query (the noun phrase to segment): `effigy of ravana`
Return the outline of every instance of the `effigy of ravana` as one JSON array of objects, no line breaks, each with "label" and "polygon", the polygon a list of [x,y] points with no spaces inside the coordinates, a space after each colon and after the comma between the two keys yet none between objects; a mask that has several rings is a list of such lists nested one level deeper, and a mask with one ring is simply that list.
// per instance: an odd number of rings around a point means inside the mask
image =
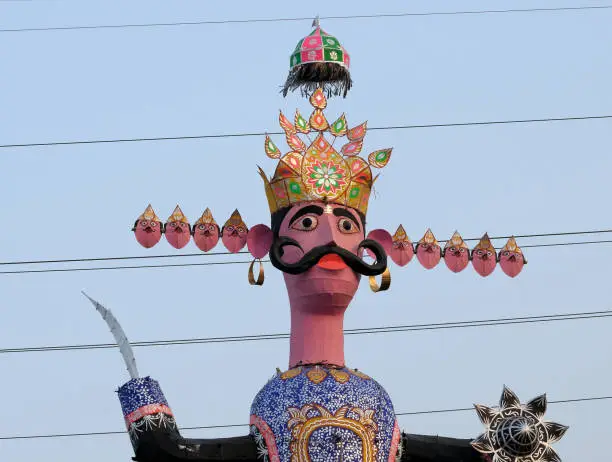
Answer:
[{"label": "effigy of ravana", "polygon": [[[190,230],[190,224],[178,205],[164,226],[150,205],[133,227],[138,242],[147,248],[156,245],[164,232],[174,248],[184,247],[191,236],[199,249],[209,252],[220,240],[232,254],[246,247],[254,259],[249,268],[248,279],[253,286],[265,282],[261,259],[268,255],[273,266],[283,272],[291,315],[289,370],[278,371],[255,396],[249,414],[250,435],[218,439],[187,439],[180,435],[173,413],[157,381],[149,377],[140,378],[129,343],[113,314],[94,300],[90,299],[112,329],[132,378],[117,391],[137,461],[261,460],[265,462],[354,462],[437,461],[548,462],[560,460],[551,446],[568,428],[543,420],[547,399],[542,395],[524,405],[505,386],[499,408],[475,405],[486,431],[474,441],[401,433],[390,396],[378,382],[361,371],[347,366],[344,355],[343,316],[356,292],[362,276],[368,277],[372,291],[388,290],[391,280],[387,257],[402,267],[414,257],[428,270],[436,266],[442,257],[452,272],[462,271],[470,262],[481,276],[491,275],[498,261],[504,272],[514,278],[526,262],[513,237],[498,254],[486,234],[471,252],[457,232],[442,249],[430,229],[414,247],[401,224],[394,235],[380,229],[366,233],[366,218],[370,196],[376,177],[371,170],[386,168],[391,156],[391,148],[375,150],[365,158],[359,157],[367,130],[365,123],[349,128],[344,113],[330,123],[324,113],[328,96],[345,96],[352,83],[349,71],[349,55],[336,38],[323,31],[316,20],[313,32],[299,42],[291,58],[291,70],[283,91],[301,90],[314,109],[307,119],[297,111],[292,122],[281,112],[279,118],[290,152],[283,154],[267,135],[264,141],[266,155],[278,162],[271,178],[260,168],[270,212],[270,226],[261,224],[248,229],[237,209],[220,228],[208,208]],[[343,137],[347,139],[338,149],[334,147]],[[259,270],[256,276],[254,266],[258,261]]]}]

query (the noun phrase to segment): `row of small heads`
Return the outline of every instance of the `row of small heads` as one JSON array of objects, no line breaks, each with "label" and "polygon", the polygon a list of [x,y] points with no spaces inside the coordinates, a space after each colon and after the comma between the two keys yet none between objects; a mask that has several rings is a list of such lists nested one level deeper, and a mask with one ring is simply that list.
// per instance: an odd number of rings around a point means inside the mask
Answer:
[{"label": "row of small heads", "polygon": [[[369,233],[367,237],[381,244],[393,262],[399,266],[406,266],[415,255],[424,268],[433,269],[443,258],[450,271],[457,272],[464,270],[470,262],[479,275],[484,276],[491,274],[499,262],[504,273],[511,277],[518,275],[527,262],[520,248],[512,236],[501,250],[496,250],[487,234],[483,236],[473,249],[469,248],[458,232],[454,233],[443,248],[429,228],[417,243],[412,243],[401,224],[393,235],[384,230],[376,230]],[[221,228],[217,225],[208,208],[192,227],[178,206],[165,224],[160,221],[149,206],[136,222],[133,229],[137,241],[146,248],[152,247],[160,241],[163,233],[170,246],[180,249],[186,246],[192,238],[196,246],[203,252],[208,252],[215,247],[220,239],[230,253],[237,253],[247,245],[248,228],[236,210]]]}]

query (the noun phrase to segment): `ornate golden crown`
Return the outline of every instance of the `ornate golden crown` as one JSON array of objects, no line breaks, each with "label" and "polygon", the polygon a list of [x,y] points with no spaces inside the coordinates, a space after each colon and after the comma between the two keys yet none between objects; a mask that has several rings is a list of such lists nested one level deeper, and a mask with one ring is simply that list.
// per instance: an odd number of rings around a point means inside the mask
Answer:
[{"label": "ornate golden crown", "polygon": [[[308,98],[314,110],[307,121],[297,109],[293,123],[280,111],[279,121],[291,151],[283,155],[267,134],[265,140],[265,151],[269,158],[280,159],[273,176],[270,180],[260,167],[259,172],[264,181],[270,212],[273,213],[282,208],[302,202],[316,200],[348,206],[366,214],[371,190],[376,178],[372,176],[371,167],[382,168],[386,166],[391,156],[391,148],[383,149],[372,152],[366,160],[358,156],[362,149],[367,129],[366,122],[349,129],[344,113],[333,124],[329,124],[323,112],[328,104],[322,89],[320,87]],[[345,136],[349,140],[338,151],[333,147],[336,140]],[[305,135],[311,143],[307,145],[297,134]],[[331,144],[324,135],[328,131],[333,137]],[[312,142],[308,136],[312,132],[317,134]]]}]

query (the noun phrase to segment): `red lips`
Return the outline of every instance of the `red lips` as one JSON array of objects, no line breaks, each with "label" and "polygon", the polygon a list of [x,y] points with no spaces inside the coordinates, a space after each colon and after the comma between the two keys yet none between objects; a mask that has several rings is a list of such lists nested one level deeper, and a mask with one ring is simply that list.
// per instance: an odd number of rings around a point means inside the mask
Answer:
[{"label": "red lips", "polygon": [[316,265],[327,270],[340,270],[346,268],[347,266],[343,259],[339,256],[335,254],[329,254],[322,257]]}]

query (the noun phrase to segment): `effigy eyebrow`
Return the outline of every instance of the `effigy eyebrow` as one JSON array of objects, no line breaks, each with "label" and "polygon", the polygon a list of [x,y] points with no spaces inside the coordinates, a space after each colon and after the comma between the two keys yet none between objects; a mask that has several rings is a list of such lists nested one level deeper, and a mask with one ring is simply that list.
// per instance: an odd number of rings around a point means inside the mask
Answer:
[{"label": "effigy eyebrow", "polygon": [[361,229],[359,222],[353,214],[347,210],[343,208],[336,208],[333,210],[333,214],[338,217],[345,217],[351,219],[357,225],[358,229]]},{"label": "effigy eyebrow", "polygon": [[319,216],[323,215],[323,208],[319,206],[315,205],[309,205],[302,208],[290,219],[289,224],[290,225],[295,221],[301,217],[305,215],[313,213]]}]

